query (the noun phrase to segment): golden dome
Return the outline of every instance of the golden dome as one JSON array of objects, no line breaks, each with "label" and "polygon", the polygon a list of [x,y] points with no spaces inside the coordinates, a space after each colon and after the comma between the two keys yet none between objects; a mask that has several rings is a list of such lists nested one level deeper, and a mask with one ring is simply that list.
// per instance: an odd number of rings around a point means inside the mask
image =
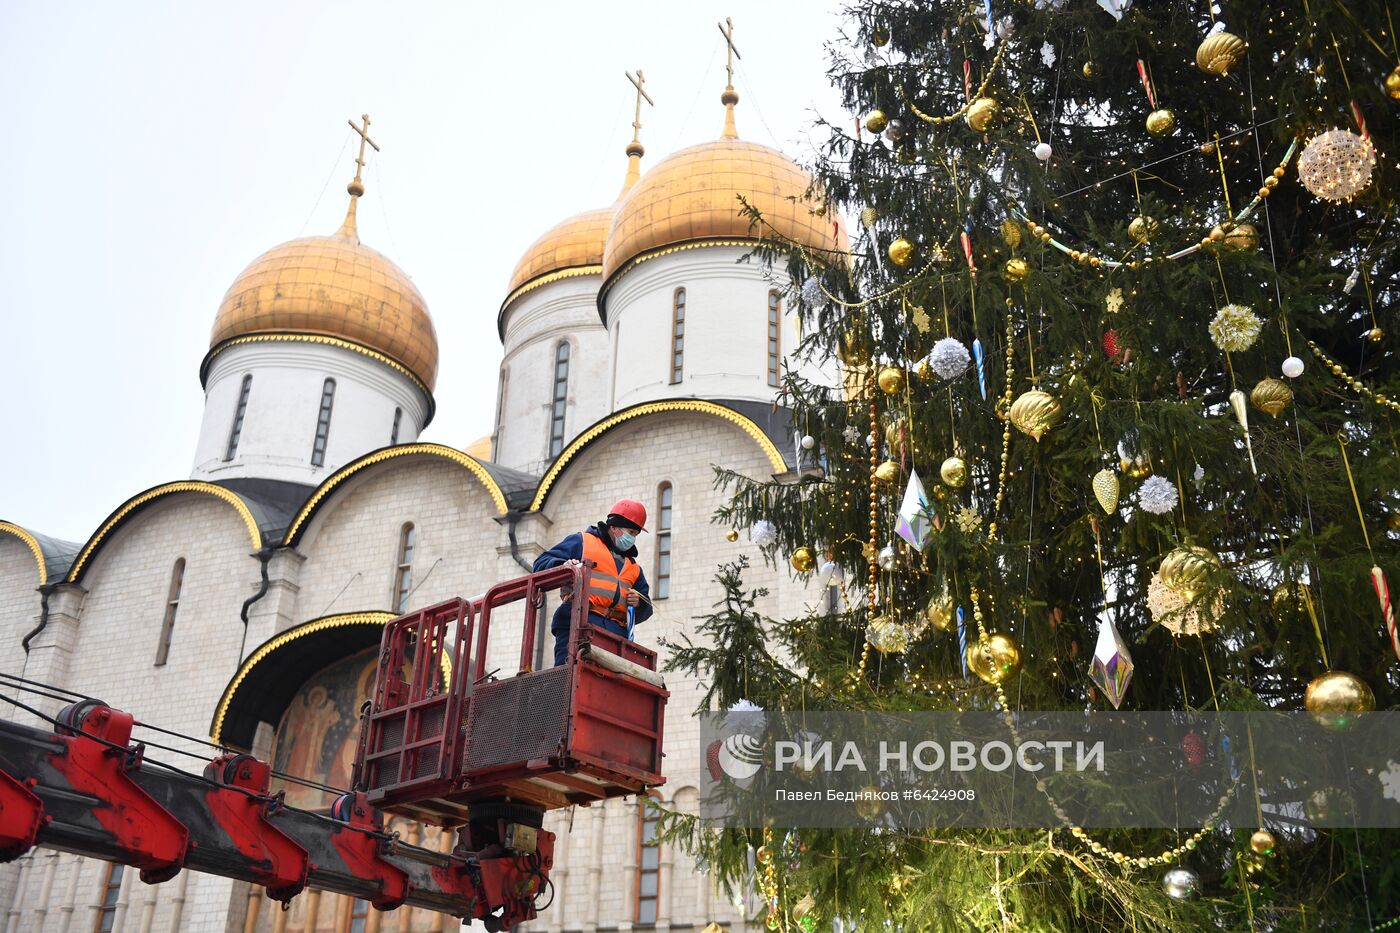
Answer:
[{"label": "golden dome", "polygon": [[[839,221],[813,213],[816,203],[806,197],[812,177],[783,153],[766,146],[727,136],[687,148],[668,156],[642,178],[618,206],[604,250],[603,277],[608,279],[636,258],[671,245],[709,240],[752,240],[777,234],[819,251],[847,250],[846,234]],[[773,229],[752,229],[739,199],[741,195]]]},{"label": "golden dome", "polygon": [[513,296],[520,287],[551,273],[567,270],[578,270],[579,275],[590,269],[595,273],[601,269],[604,245],[614,208],[610,207],[585,212],[560,222],[540,236],[524,253],[512,273],[508,288],[508,296]]},{"label": "golden dome", "polygon": [[355,224],[355,200],[353,196],[345,222],[335,235],[299,238],[279,245],[253,260],[227,291],[216,316],[210,339],[211,350],[229,340],[259,334],[307,334],[338,338],[380,353],[401,364],[432,392],[438,367],[438,342],[424,299],[407,275],[388,258],[359,242]]}]

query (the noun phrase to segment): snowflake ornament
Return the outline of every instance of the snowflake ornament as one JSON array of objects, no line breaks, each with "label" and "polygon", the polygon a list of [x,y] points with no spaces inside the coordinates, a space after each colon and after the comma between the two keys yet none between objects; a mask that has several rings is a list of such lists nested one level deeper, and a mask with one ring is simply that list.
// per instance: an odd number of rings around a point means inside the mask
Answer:
[{"label": "snowflake ornament", "polygon": [[862,431],[854,425],[847,425],[843,431],[843,438],[847,444],[854,445],[858,444],[862,438]]},{"label": "snowflake ornament", "polygon": [[1057,54],[1054,46],[1048,40],[1041,45],[1040,53],[1042,61],[1046,68],[1053,67],[1057,59]]}]

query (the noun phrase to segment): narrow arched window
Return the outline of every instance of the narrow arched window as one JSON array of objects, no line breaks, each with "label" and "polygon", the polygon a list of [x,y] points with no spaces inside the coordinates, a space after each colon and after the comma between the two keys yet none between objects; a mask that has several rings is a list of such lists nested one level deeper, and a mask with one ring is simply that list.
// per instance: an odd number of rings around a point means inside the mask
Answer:
[{"label": "narrow arched window", "polygon": [[334,379],[327,378],[324,382],[313,447],[311,462],[312,466],[319,467],[324,465],[330,423],[336,385]]},{"label": "narrow arched window", "polygon": [[231,461],[235,456],[241,435],[249,399],[252,379],[252,374],[245,374],[242,379],[238,402],[226,449],[224,461]]},{"label": "narrow arched window", "polygon": [[767,355],[767,380],[769,386],[777,387],[780,381],[781,355],[780,329],[781,323],[781,302],[779,294],[776,290],[770,290],[768,294]]},{"label": "narrow arched window", "polygon": [[549,445],[548,455],[552,458],[558,455],[562,450],[565,434],[565,417],[567,397],[570,354],[570,346],[565,340],[557,345],[554,374]]},{"label": "narrow arched window", "polygon": [[686,288],[676,288],[673,299],[673,323],[670,378],[670,384],[677,384],[682,381],[686,306]]},{"label": "narrow arched window", "polygon": [[412,564],[415,547],[415,529],[413,523],[405,523],[401,530],[394,581],[393,610],[399,614],[405,613],[412,586]]},{"label": "narrow arched window", "polygon": [[102,887],[102,894],[99,904],[94,929],[95,933],[110,933],[114,928],[121,885],[124,875],[124,865],[117,863],[109,863],[106,868],[105,876]]},{"label": "narrow arched window", "polygon": [[671,483],[664,482],[659,485],[658,490],[655,528],[656,554],[656,570],[651,592],[653,599],[666,599],[669,595],[672,561],[672,540],[673,488]]},{"label": "narrow arched window", "polygon": [[155,660],[155,666],[161,666],[167,663],[175,623],[181,596],[186,563],[183,557],[176,561],[172,571]]},{"label": "narrow arched window", "polygon": [[398,444],[402,417],[402,411],[401,407],[396,407],[394,413],[391,431],[391,436],[389,442],[391,446]]},{"label": "narrow arched window", "polygon": [[500,372],[495,421],[495,431],[492,438],[492,452],[491,457],[493,461],[498,461],[500,454],[504,427],[503,418],[505,407],[505,399],[508,383],[508,369],[503,366]]},{"label": "narrow arched window", "polygon": [[634,923],[651,925],[657,923],[657,909],[659,898],[660,862],[660,840],[658,836],[658,824],[659,810],[650,803],[654,799],[648,795],[638,796],[638,868]]}]

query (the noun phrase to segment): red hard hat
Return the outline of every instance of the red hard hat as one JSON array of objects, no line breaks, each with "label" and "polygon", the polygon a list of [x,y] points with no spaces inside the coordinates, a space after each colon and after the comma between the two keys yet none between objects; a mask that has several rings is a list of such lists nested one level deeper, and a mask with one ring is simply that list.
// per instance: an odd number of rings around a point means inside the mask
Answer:
[{"label": "red hard hat", "polygon": [[640,502],[632,499],[620,499],[610,509],[607,515],[611,516],[615,515],[637,526],[641,531],[646,531],[645,524],[647,517],[646,507]]}]

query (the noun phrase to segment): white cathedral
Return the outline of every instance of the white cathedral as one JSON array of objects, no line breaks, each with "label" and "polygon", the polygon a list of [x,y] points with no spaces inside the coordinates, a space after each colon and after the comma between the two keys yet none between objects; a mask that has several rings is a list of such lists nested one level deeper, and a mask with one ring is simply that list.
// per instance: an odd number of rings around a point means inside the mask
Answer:
[{"label": "white cathedral", "polygon": [[[359,240],[355,207],[364,190],[356,175],[344,224],[334,234],[291,240],[255,258],[225,293],[199,373],[206,401],[190,474],[135,491],[79,543],[0,521],[0,671],[94,696],[151,724],[254,753],[287,773],[344,788],[382,626],[392,617],[527,573],[536,554],[599,519],[617,497],[640,499],[651,516],[639,550],[657,612],[636,634],[647,647],[690,629],[716,600],[715,567],[755,547],[709,521],[723,494],[714,489],[712,464],[762,478],[792,476],[804,465],[776,388],[789,365],[835,385],[836,377],[792,357],[800,333],[782,269],[741,261],[757,240],[740,196],[784,237],[821,251],[846,249],[841,223],[812,209],[808,175],[781,152],[737,137],[733,86],[729,86],[722,136],[676,152],[643,174],[640,142],[629,143],[626,181],[615,203],[558,222],[527,248],[510,277],[496,324],[503,347],[493,433],[462,449],[417,440],[434,416],[440,351],[427,303],[405,271]],[[0,929],[3,933],[415,931],[458,929],[455,918],[409,907],[383,914],[341,895],[305,892],[284,912],[257,887],[191,871],[149,887],[131,869],[38,848],[0,870]],[[738,933],[760,905],[730,902],[685,852],[655,843],[653,821],[635,797],[548,813],[545,828],[557,833],[554,903],[525,928],[543,931],[700,930],[713,921]],[[703,758],[695,711],[702,685],[670,675],[663,806],[694,811]],[[771,592],[758,608],[772,617],[794,616],[816,598],[782,566],[775,571],[756,558],[749,582]],[[401,821],[393,827],[420,845],[447,847],[449,834]],[[324,808],[330,798],[312,787],[282,784],[293,805]],[[492,653],[518,657],[521,633],[505,630]],[[550,636],[536,638],[537,666],[547,666]],[[25,712],[0,703],[0,716],[34,722]],[[35,701],[51,715],[57,700]]]}]

